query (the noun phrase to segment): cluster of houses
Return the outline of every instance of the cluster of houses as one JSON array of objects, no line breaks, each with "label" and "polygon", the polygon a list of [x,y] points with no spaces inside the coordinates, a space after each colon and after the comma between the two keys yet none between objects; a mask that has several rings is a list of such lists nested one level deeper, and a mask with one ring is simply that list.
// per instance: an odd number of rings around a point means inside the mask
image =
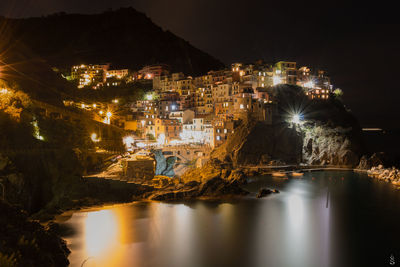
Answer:
[{"label": "cluster of houses", "polygon": [[[223,143],[234,130],[240,118],[251,112],[253,118],[268,124],[272,123],[274,104],[267,93],[267,89],[278,84],[291,84],[303,87],[307,95],[312,99],[328,99],[332,91],[332,86],[329,78],[324,71],[313,72],[307,67],[297,68],[296,62],[281,61],[273,65],[260,62],[252,64],[233,63],[230,69],[210,71],[205,75],[196,77],[186,76],[182,73],[170,73],[166,65],[147,66],[135,73],[133,79],[142,79],[151,80],[153,84],[153,91],[145,96],[145,99],[130,104],[128,109],[113,115],[105,110],[100,110],[102,116],[101,120],[122,127],[126,130],[134,131],[143,138],[147,138],[161,145],[184,144],[193,143],[209,145],[215,147]],[[71,78],[78,80],[80,86],[91,86],[95,88],[101,84],[107,83],[107,79],[111,77],[116,80],[124,78],[131,74],[128,70],[110,70],[104,65],[84,65],[72,67]],[[117,106],[119,101],[115,100],[112,104]]]},{"label": "cluster of houses", "polygon": [[111,63],[105,64],[84,64],[73,66],[71,69],[71,74],[68,78],[69,80],[76,81],[78,88],[83,88],[88,87],[93,89],[97,89],[104,86],[110,87],[115,86],[119,86],[122,81],[127,82],[132,82],[136,80],[152,80],[154,76],[159,76],[164,75],[169,73],[167,65],[162,65],[146,66],[142,69],[138,71],[131,71],[128,69],[110,69]]}]

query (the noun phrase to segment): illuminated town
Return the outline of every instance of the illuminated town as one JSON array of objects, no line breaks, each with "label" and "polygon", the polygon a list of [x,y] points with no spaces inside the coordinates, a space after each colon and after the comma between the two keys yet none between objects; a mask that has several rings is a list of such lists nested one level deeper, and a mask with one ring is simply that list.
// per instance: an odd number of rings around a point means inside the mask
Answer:
[{"label": "illuminated town", "polygon": [[275,104],[269,96],[267,89],[281,84],[285,84],[301,86],[310,99],[328,99],[333,92],[333,86],[325,72],[321,70],[313,72],[307,67],[297,68],[296,62],[281,61],[274,64],[249,64],[235,63],[228,69],[210,71],[205,75],[196,77],[186,76],[182,73],[169,73],[169,66],[163,65],[144,66],[142,70],[134,71],[126,69],[109,69],[110,64],[102,65],[89,64],[71,67],[70,81],[78,81],[78,88],[91,88],[95,90],[101,87],[107,87],[111,90],[123,83],[144,80],[152,84],[152,90],[148,92],[143,99],[131,103],[119,104],[120,99],[115,99],[110,103],[63,101],[66,106],[72,105],[93,113],[93,118],[97,121],[115,125],[134,134],[136,147],[193,144],[207,145],[213,148],[223,143],[234,130],[236,123],[244,114],[251,113],[257,120],[272,123]]}]

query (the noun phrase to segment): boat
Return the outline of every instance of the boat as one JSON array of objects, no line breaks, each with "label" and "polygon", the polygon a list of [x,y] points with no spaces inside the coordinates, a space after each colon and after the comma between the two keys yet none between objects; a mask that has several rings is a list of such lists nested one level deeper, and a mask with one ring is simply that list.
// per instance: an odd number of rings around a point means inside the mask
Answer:
[{"label": "boat", "polygon": [[304,175],[304,173],[298,172],[293,172],[290,174],[294,177],[300,177]]},{"label": "boat", "polygon": [[282,172],[274,172],[273,171],[272,176],[277,177],[285,177],[286,175],[286,173]]}]

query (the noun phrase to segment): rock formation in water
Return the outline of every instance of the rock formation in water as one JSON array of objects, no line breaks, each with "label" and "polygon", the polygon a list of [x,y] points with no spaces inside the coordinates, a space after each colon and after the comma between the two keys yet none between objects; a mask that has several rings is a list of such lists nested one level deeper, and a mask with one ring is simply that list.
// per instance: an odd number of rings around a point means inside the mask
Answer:
[{"label": "rock formation in water", "polygon": [[161,201],[164,200],[177,200],[199,198],[217,198],[229,196],[239,196],[248,194],[248,192],[242,189],[241,186],[246,183],[246,177],[243,172],[221,165],[221,161],[214,159],[208,162],[201,168],[195,168],[188,171],[181,176],[178,184],[171,178],[169,184],[166,184],[158,190],[144,194],[144,198]]}]

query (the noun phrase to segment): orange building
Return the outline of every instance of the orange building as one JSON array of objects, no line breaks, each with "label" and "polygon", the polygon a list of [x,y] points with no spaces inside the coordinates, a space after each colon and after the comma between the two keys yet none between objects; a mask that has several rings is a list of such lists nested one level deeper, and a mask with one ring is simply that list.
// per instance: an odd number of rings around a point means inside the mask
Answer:
[{"label": "orange building", "polygon": [[156,119],[155,122],[155,135],[156,139],[165,138],[165,142],[167,143],[171,141],[171,140],[175,140],[180,138],[180,134],[182,131],[182,124],[179,120],[165,119]]}]

